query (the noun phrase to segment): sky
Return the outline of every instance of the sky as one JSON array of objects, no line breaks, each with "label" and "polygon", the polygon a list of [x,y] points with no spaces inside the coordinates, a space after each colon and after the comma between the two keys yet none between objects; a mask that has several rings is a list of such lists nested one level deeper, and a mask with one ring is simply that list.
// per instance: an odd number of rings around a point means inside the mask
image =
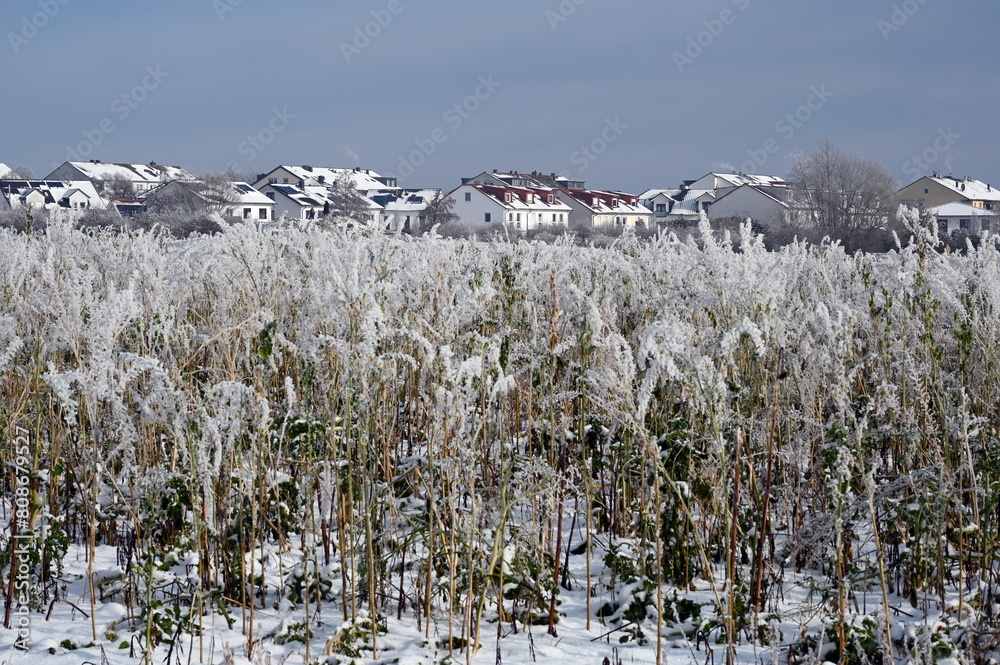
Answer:
[{"label": "sky", "polygon": [[794,159],[830,138],[847,152],[880,161],[903,185],[935,172],[1000,184],[1000,67],[996,67],[1000,5],[996,0],[710,0],[667,2],[624,0],[507,0],[503,2],[308,0],[2,0],[0,59],[6,73],[0,163],[29,166],[41,178],[66,160],[174,164],[198,174],[230,168],[245,174],[262,174],[281,164],[366,168],[398,178],[401,186],[450,188],[485,170],[555,173],[586,181],[588,187],[639,193],[651,187],[672,187],[715,170],[785,175]]}]

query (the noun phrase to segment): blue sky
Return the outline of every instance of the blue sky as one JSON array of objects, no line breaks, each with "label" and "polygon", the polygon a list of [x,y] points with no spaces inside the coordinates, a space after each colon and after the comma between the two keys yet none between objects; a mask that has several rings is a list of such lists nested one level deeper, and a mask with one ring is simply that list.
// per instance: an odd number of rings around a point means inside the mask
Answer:
[{"label": "blue sky", "polygon": [[717,0],[682,2],[615,0],[507,0],[500,2],[197,0],[4,0],[0,8],[6,81],[0,163],[29,166],[41,177],[67,158],[178,164],[197,174],[232,166],[242,172],[264,173],[280,163],[363,167],[398,176],[404,185],[449,188],[485,169],[555,172],[585,179],[589,186],[638,192],[650,187],[670,187],[713,170],[745,170],[783,175],[795,153],[808,153],[824,138],[884,164],[903,185],[933,171],[1000,183],[1000,75],[996,55],[1000,5],[996,0]]}]

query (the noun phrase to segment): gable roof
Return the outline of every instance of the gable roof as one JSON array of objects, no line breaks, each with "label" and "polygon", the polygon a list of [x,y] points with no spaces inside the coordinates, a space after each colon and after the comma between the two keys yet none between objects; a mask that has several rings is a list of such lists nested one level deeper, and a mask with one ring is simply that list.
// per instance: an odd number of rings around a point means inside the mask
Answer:
[{"label": "gable roof", "polygon": [[756,193],[771,200],[777,204],[784,206],[788,205],[784,201],[770,194],[759,186],[748,183],[741,185],[730,190],[718,198],[712,204],[717,203],[738,192],[744,192],[751,191]]},{"label": "gable roof", "polygon": [[[360,192],[385,189],[387,179],[375,172],[367,169],[355,168],[339,168],[286,165],[280,165],[267,173],[262,175],[257,181],[262,187],[267,184],[266,179],[273,173],[282,169],[293,175],[297,180],[303,182],[305,186],[331,186],[342,177],[348,177]],[[298,182],[288,184],[298,185]]]},{"label": "gable roof", "polygon": [[194,176],[181,167],[166,165],[159,165],[154,162],[147,164],[107,163],[97,161],[88,162],[66,162],[88,179],[105,181],[118,177],[124,178],[132,182],[157,183],[176,180],[195,180]]},{"label": "gable roof", "polygon": [[969,200],[996,201],[1000,201],[1000,190],[987,183],[970,178],[962,179],[950,177],[938,177],[930,176],[928,179],[952,191]]}]

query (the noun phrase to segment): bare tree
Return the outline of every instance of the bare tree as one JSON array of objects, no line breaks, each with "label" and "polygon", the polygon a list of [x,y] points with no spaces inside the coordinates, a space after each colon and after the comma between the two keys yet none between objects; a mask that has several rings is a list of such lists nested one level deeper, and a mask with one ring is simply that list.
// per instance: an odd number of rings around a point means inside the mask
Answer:
[{"label": "bare tree", "polygon": [[885,231],[894,218],[898,205],[895,198],[896,184],[894,177],[878,162],[864,157],[848,155],[832,141],[824,139],[814,153],[796,159],[787,177],[792,184],[788,222],[840,241],[848,251],[880,249]]},{"label": "bare tree", "polygon": [[348,175],[344,174],[337,178],[329,188],[329,192],[331,203],[329,211],[325,211],[328,218],[340,220],[350,220],[360,223],[366,223],[371,221],[372,209],[372,202],[360,193],[354,180]]},{"label": "bare tree", "polygon": [[101,182],[101,189],[103,194],[110,199],[132,199],[136,198],[136,194],[133,182],[127,176],[120,174],[116,174],[110,178]]},{"label": "bare tree", "polygon": [[14,169],[13,169],[4,177],[8,179],[18,179],[31,180],[36,178],[34,171],[29,166],[21,165]]},{"label": "bare tree", "polygon": [[439,191],[431,201],[427,205],[423,213],[420,229],[426,228],[430,228],[436,225],[447,225],[458,221],[459,216],[453,212],[455,204],[455,200]]},{"label": "bare tree", "polygon": [[234,183],[239,181],[240,175],[233,171],[209,172],[202,176],[194,187],[203,200],[208,211],[224,214],[231,214],[235,207],[240,202],[240,193]]}]

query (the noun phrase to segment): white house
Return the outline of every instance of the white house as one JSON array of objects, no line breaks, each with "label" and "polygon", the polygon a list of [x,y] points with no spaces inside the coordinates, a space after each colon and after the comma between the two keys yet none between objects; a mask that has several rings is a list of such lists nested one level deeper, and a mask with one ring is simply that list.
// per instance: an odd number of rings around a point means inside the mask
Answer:
[{"label": "white house", "polygon": [[1000,190],[987,183],[970,178],[960,179],[952,177],[939,177],[935,175],[924,177],[899,190],[896,197],[901,204],[922,208],[935,208],[950,203],[966,203],[985,210],[1000,211]]},{"label": "white house", "polygon": [[640,204],[637,196],[616,192],[589,190],[563,190],[557,193],[557,198],[571,207],[570,224],[575,227],[596,228],[608,228],[612,227],[625,228],[651,228],[653,216],[653,212]]},{"label": "white house", "polygon": [[357,168],[331,168],[323,167],[280,165],[268,173],[261,174],[253,186],[260,191],[265,185],[290,185],[300,187],[331,187],[339,178],[346,177],[352,181],[359,192],[364,195],[371,191],[396,188],[396,179],[382,176],[372,170]]},{"label": "white house", "polygon": [[44,179],[49,180],[73,181],[89,180],[100,190],[104,188],[104,183],[113,179],[124,179],[132,184],[136,196],[141,197],[165,183],[175,180],[195,180],[194,176],[182,168],[175,166],[159,165],[154,162],[147,164],[104,163],[98,160],[92,160],[88,162],[65,162]]},{"label": "white house", "polygon": [[378,192],[369,192],[368,197],[382,208],[381,217],[381,222],[386,232],[394,233],[406,231],[415,231],[420,229],[424,221],[424,213],[429,203],[442,193],[440,189],[389,189]]},{"label": "white house", "polygon": [[246,221],[267,222],[274,220],[275,202],[246,183],[240,182],[227,183],[228,191],[210,191],[210,186],[201,181],[177,181],[169,182],[150,192],[143,200],[143,209],[150,211],[175,208],[191,211],[206,209],[217,212],[224,217]]},{"label": "white house", "polygon": [[266,184],[258,189],[263,194],[275,204],[273,214],[275,218],[283,217],[301,220],[317,220],[322,218],[330,212],[333,203],[330,198],[328,188],[321,186],[312,186],[300,187],[296,185],[274,184]]},{"label": "white house", "polygon": [[103,210],[109,205],[98,193],[92,182],[86,180],[69,182],[49,180],[12,180],[0,180],[0,209],[8,209],[22,207],[56,209],[64,209],[82,211],[94,208]]},{"label": "white house", "polygon": [[559,200],[553,190],[530,189],[517,187],[499,187],[486,185],[464,184],[449,193],[448,197],[455,201],[453,211],[460,220],[477,228],[486,228],[504,226],[514,231],[526,231],[548,226],[567,226],[572,207]]},{"label": "white house", "polygon": [[939,235],[943,236],[959,230],[964,231],[971,235],[980,235],[985,232],[995,231],[1000,209],[994,210],[988,210],[968,203],[954,202],[927,209],[934,217],[937,224]]},{"label": "white house", "polygon": [[780,220],[788,206],[776,196],[755,185],[745,184],[738,187],[730,189],[719,197],[708,207],[707,212],[709,219],[713,222],[721,218],[732,217],[750,218],[764,224],[773,224]]}]

